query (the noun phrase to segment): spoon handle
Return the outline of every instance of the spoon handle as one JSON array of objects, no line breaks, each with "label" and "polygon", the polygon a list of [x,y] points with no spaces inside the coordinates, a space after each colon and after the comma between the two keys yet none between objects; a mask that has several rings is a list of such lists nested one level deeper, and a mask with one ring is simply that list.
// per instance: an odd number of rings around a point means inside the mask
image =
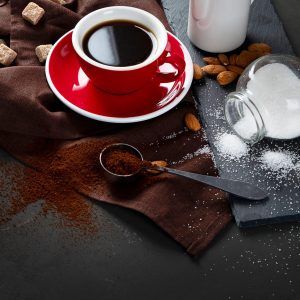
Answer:
[{"label": "spoon handle", "polygon": [[250,200],[262,200],[267,198],[268,196],[266,192],[259,188],[254,185],[245,182],[227,179],[199,174],[178,170],[173,169],[164,167],[155,167],[155,169],[188,178],[192,179],[220,189],[231,194]]}]

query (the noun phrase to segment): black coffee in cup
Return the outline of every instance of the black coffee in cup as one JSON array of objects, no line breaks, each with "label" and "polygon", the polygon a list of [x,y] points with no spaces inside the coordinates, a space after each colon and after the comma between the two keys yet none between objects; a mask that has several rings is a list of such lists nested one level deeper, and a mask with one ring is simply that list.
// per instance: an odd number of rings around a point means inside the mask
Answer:
[{"label": "black coffee in cup", "polygon": [[82,47],[85,54],[92,59],[100,63],[111,66],[123,67],[136,65],[146,60],[156,48],[156,40],[153,33],[142,25],[125,20],[115,20],[99,24],[90,29],[85,35],[83,39]]}]

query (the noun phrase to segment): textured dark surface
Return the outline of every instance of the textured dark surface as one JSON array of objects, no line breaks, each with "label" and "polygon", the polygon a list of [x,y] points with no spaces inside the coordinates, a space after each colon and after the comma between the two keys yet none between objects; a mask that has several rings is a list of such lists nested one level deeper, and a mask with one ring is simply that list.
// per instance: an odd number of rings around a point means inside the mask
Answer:
[{"label": "textured dark surface", "polygon": [[[117,207],[98,203],[94,203],[93,209],[99,221],[100,229],[96,235],[90,238],[58,226],[56,216],[41,217],[38,213],[40,208],[38,204],[13,219],[13,225],[0,228],[0,300],[31,299],[73,299],[113,299],[170,299],[174,300],[189,299],[300,299],[300,223],[267,226],[244,230],[239,229],[233,224],[226,229],[198,259],[192,259],[171,239],[144,217],[130,211]],[[165,9],[178,21],[172,22],[176,31],[189,47],[189,43],[185,36],[185,24],[187,17],[187,7],[182,0],[164,0]],[[10,178],[1,178],[5,183],[1,189],[1,204],[9,201]],[[3,152],[0,152],[0,161],[9,164],[12,159]],[[200,61],[200,57],[191,51],[194,59]],[[259,4],[265,1],[257,0]],[[285,3],[293,2],[285,0]]]},{"label": "textured dark surface", "polygon": [[[262,202],[248,204],[232,197],[232,207],[237,224],[242,227],[246,227],[277,222],[300,220],[300,204],[299,200],[300,190],[299,176],[294,169],[283,176],[269,170],[261,161],[262,154],[267,150],[276,152],[281,151],[290,151],[299,161],[300,151],[300,139],[282,142],[266,139],[250,148],[248,154],[240,158],[231,158],[223,154],[219,146],[220,137],[225,133],[231,133],[225,120],[223,106],[226,95],[235,90],[235,83],[225,88],[219,86],[216,80],[207,77],[202,81],[194,83],[193,90],[199,104],[201,117],[206,126],[208,138],[214,153],[216,163],[222,177],[227,178],[247,181],[256,185],[267,191],[269,195],[269,200]],[[253,2],[250,18],[247,37],[245,44],[253,42],[265,42],[271,45],[273,49],[273,53],[294,54],[293,50],[287,37],[284,29],[269,0],[262,0]],[[187,18],[183,16],[188,8],[188,0],[181,4],[183,5],[170,7],[167,11],[170,22],[176,33],[189,49],[194,61],[203,65],[202,57],[209,55],[192,46],[186,34]],[[286,1],[284,6],[281,1],[281,7],[289,6]],[[300,26],[294,23],[294,27]],[[300,7],[296,4],[295,9]]]},{"label": "textured dark surface", "polygon": [[279,16],[283,24],[290,41],[297,56],[300,56],[300,24],[299,20],[300,16],[300,1],[298,0],[290,0],[286,1],[278,0],[272,0],[273,6],[274,4],[275,9]]}]

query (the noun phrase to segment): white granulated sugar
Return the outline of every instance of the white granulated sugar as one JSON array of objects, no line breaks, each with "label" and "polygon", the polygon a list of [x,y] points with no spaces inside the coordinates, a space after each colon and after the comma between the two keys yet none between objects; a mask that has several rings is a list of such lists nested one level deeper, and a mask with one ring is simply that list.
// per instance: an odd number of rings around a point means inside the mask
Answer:
[{"label": "white granulated sugar", "polygon": [[218,119],[225,120],[224,112],[223,107],[222,109],[216,110],[215,113],[215,118]]},{"label": "white granulated sugar", "polygon": [[248,110],[250,109],[245,109],[243,118],[242,118],[236,123],[235,123],[233,127],[236,132],[241,136],[248,140],[249,140],[255,136],[257,132],[257,127],[255,119],[254,120],[252,113]]},{"label": "white granulated sugar", "polygon": [[203,146],[205,147],[200,148],[194,152],[194,156],[197,156],[203,154],[209,154],[211,155],[212,153],[208,145]]},{"label": "white granulated sugar", "polygon": [[182,130],[178,132],[174,132],[168,135],[163,137],[163,140],[168,140],[175,139],[176,137],[184,132],[183,130]]},{"label": "white granulated sugar", "polygon": [[174,161],[170,164],[179,164],[184,162],[188,160],[190,160],[200,155],[207,154],[211,156],[213,159],[213,153],[211,151],[210,147],[207,145],[204,146],[196,150],[195,152],[191,153],[187,153],[181,160],[177,161]]},{"label": "white granulated sugar", "polygon": [[219,108],[219,109],[212,108],[212,109],[208,111],[208,114],[209,116],[218,120],[225,120],[224,112],[223,108]]},{"label": "white granulated sugar", "polygon": [[[265,65],[256,72],[254,78],[249,81],[247,85],[247,89],[251,95],[251,99],[259,110],[264,121],[266,132],[266,136],[279,139],[287,139],[294,138],[300,135],[300,120],[299,116],[300,112],[300,81],[296,74],[285,65],[278,63],[272,63],[274,64]],[[252,130],[256,130],[254,126]],[[284,115],[284,121],[282,118]]]},{"label": "white granulated sugar", "polygon": [[185,160],[189,160],[193,158],[195,156],[191,153],[189,153],[187,154],[183,157],[184,162]]},{"label": "white granulated sugar", "polygon": [[164,137],[164,139],[173,139],[177,137],[177,133],[173,132],[175,133],[173,133],[169,135]]},{"label": "white granulated sugar", "polygon": [[223,133],[217,140],[216,146],[221,155],[225,157],[236,158],[240,158],[248,154],[248,149],[249,151],[247,144],[242,141],[239,137],[233,134]]},{"label": "white granulated sugar", "polygon": [[287,174],[287,173],[295,168],[295,166],[293,162],[293,158],[291,154],[277,151],[266,151],[262,156],[260,160],[263,163],[264,167],[270,169],[271,171],[278,172],[282,172],[283,174]]}]

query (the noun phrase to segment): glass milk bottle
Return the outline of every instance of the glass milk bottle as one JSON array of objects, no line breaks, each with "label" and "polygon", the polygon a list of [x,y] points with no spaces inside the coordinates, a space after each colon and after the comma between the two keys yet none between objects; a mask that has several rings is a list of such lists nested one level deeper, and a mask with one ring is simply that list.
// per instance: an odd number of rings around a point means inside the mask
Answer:
[{"label": "glass milk bottle", "polygon": [[230,93],[225,100],[225,114],[227,122],[236,134],[245,141],[252,143],[256,143],[265,137],[276,139],[292,139],[300,136],[300,59],[296,57],[285,55],[268,55],[258,59],[246,68],[238,80],[236,92]]}]

